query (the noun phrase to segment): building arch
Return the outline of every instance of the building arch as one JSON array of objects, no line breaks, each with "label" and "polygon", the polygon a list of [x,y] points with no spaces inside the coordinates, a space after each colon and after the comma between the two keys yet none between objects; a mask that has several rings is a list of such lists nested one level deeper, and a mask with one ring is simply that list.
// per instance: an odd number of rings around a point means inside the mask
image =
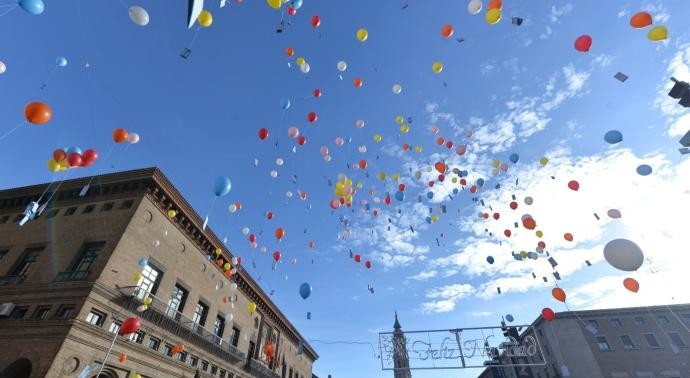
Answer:
[{"label": "building arch", "polygon": [[94,375],[90,378],[119,378],[118,374],[115,372],[111,370],[106,368],[101,373],[97,375]]},{"label": "building arch", "polygon": [[0,374],[0,378],[29,378],[31,375],[33,367],[31,361],[25,358],[21,358],[16,360],[7,366]]}]

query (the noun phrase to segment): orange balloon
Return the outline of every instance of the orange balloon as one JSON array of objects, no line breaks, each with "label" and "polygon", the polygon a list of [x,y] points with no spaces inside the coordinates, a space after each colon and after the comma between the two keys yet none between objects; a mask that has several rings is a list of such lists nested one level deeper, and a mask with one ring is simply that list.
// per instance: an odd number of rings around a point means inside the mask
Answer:
[{"label": "orange balloon", "polygon": [[363,85],[363,80],[360,78],[358,77],[353,80],[353,84],[355,88],[361,88]]},{"label": "orange balloon", "polygon": [[41,102],[31,102],[25,106],[24,112],[25,118],[29,123],[36,124],[43,124],[48,122],[52,117],[52,111],[50,107],[46,104]]},{"label": "orange balloon", "polygon": [[241,210],[242,208],[242,203],[240,202],[236,202],[235,204],[237,208],[237,210]]},{"label": "orange balloon", "polygon": [[120,363],[124,363],[127,359],[127,355],[124,353],[120,353],[119,357],[118,359]]},{"label": "orange balloon", "polygon": [[53,157],[56,162],[59,162],[65,160],[67,156],[64,150],[60,149],[56,149],[53,153]]},{"label": "orange balloon", "polygon": [[557,288],[552,289],[552,296],[557,300],[563,302],[565,302],[566,298],[566,294],[564,290],[560,288],[556,287]]},{"label": "orange balloon", "polygon": [[287,57],[291,57],[294,56],[294,49],[292,47],[288,47],[285,49],[285,53]]},{"label": "orange balloon", "polygon": [[572,234],[570,233],[565,233],[564,235],[564,239],[567,241],[572,242],[573,240],[574,239]]},{"label": "orange balloon", "polygon": [[639,282],[632,278],[625,278],[623,282],[625,288],[632,292],[637,293],[639,290]]},{"label": "orange balloon", "polygon": [[487,10],[495,9],[502,10],[502,1],[500,0],[492,0],[489,4],[487,8]]},{"label": "orange balloon", "polygon": [[532,218],[525,218],[527,219],[523,220],[523,226],[528,229],[531,230],[535,229],[536,227],[536,221]]},{"label": "orange balloon", "polygon": [[449,24],[445,25],[441,28],[441,35],[445,38],[449,38],[453,35],[454,31],[453,25]]},{"label": "orange balloon", "polygon": [[113,130],[113,140],[117,143],[122,143],[126,142],[128,138],[128,134],[126,130],[121,128],[120,128]]},{"label": "orange balloon", "polygon": [[652,17],[649,13],[645,12],[639,12],[637,13],[631,17],[630,21],[630,25],[634,28],[644,28],[648,26],[652,25],[653,21]]},{"label": "orange balloon", "polygon": [[275,235],[276,239],[281,240],[282,240],[285,235],[285,232],[283,228],[279,227],[275,229]]},{"label": "orange balloon", "polygon": [[446,164],[442,162],[436,162],[435,165],[435,169],[440,173],[444,173],[446,169]]}]

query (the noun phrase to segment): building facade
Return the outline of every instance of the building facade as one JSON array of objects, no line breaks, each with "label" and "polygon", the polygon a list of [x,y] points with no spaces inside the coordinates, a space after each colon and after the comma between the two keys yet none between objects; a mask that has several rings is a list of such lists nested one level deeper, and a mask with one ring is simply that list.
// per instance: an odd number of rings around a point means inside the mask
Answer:
[{"label": "building facade", "polygon": [[[690,378],[690,304],[676,305],[562,312],[556,314],[555,320],[549,322],[540,316],[533,322],[531,327],[519,335],[520,340],[536,334],[541,346],[541,353],[533,357],[525,357],[529,361],[543,366],[519,367],[489,367],[480,374],[480,378],[559,378],[563,377],[612,378]],[[501,355],[499,363],[512,363],[506,356]]]},{"label": "building facade", "polygon": [[[233,255],[210,229],[203,229],[203,221],[163,174],[156,167],[75,180],[0,191],[0,352],[0,378],[95,377],[111,342],[124,319],[135,316],[141,318],[141,331],[127,336],[118,336],[101,377],[115,378],[144,377],[303,378],[312,376],[312,364],[319,356],[241,265],[231,266]],[[41,197],[50,198],[47,208],[35,218],[18,228],[24,207]],[[247,310],[250,303],[257,305],[254,313]],[[174,354],[181,344],[185,350]]]},{"label": "building facade", "polygon": [[393,337],[394,353],[393,360],[394,358],[394,378],[411,378],[411,374],[409,362],[409,356],[407,352],[407,342],[398,319],[396,311],[395,317]]}]

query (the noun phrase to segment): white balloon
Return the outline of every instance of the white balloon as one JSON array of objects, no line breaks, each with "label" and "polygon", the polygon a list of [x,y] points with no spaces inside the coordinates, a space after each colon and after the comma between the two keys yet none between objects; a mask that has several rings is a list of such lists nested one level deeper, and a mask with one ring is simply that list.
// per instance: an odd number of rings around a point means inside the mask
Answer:
[{"label": "white balloon", "polygon": [[347,68],[347,63],[344,61],[339,61],[337,64],[337,68],[340,72],[344,72]]},{"label": "white balloon", "polygon": [[229,212],[234,213],[237,211],[237,207],[236,204],[230,204],[228,208]]},{"label": "white balloon", "polygon": [[366,145],[360,145],[358,148],[359,152],[362,153],[366,153],[367,149]]},{"label": "white balloon", "polygon": [[282,158],[277,158],[276,161],[276,165],[281,166],[285,163],[284,162]]},{"label": "white balloon", "polygon": [[395,94],[400,94],[402,90],[402,86],[399,84],[394,84],[392,88],[392,92]]},{"label": "white balloon", "polygon": [[238,264],[238,260],[237,257],[232,257],[231,261],[232,265],[236,265]]},{"label": "white balloon", "polygon": [[244,227],[242,230],[243,235],[248,235],[250,231],[248,227]]},{"label": "white balloon", "polygon": [[160,245],[160,241],[158,240],[154,240],[153,242],[153,246],[155,247],[159,247]]},{"label": "white balloon", "polygon": [[310,72],[310,65],[306,62],[301,65],[300,66],[300,70],[305,74]]},{"label": "white balloon", "polygon": [[482,9],[483,5],[481,0],[471,0],[468,5],[468,12],[471,14],[475,15],[479,13]]},{"label": "white balloon", "polygon": [[6,70],[6,66],[4,62],[0,61],[0,74],[3,74]]},{"label": "white balloon", "polygon": [[235,316],[231,313],[230,313],[226,315],[226,322],[228,322],[228,323],[233,321],[234,317]]},{"label": "white balloon", "polygon": [[140,137],[139,134],[135,133],[129,133],[127,137],[128,142],[131,144],[136,144],[140,141]]},{"label": "white balloon", "polygon": [[289,192],[286,192],[286,197],[291,198],[292,198],[293,194],[291,191],[287,191]]},{"label": "white balloon", "polygon": [[131,6],[128,11],[130,19],[138,26],[146,26],[149,22],[149,15],[147,11],[143,8],[139,6]]},{"label": "white balloon", "polygon": [[635,271],[640,268],[644,261],[644,254],[638,245],[631,241],[626,239],[616,239],[607,243],[604,248],[604,257],[609,264],[615,268],[624,271]]},{"label": "white balloon", "polygon": [[330,162],[332,158],[331,157],[330,155],[324,155],[323,157],[324,161],[329,162]]},{"label": "white balloon", "polygon": [[270,176],[273,178],[277,178],[278,176],[278,172],[276,170],[272,170],[270,173]]}]

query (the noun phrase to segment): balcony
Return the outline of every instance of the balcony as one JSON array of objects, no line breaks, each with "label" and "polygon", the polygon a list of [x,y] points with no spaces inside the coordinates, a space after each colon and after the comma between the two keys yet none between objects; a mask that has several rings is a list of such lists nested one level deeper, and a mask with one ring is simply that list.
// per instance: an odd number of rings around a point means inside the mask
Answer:
[{"label": "balcony", "polygon": [[24,280],[26,277],[26,275],[7,275],[9,276],[4,276],[0,277],[0,286],[15,285],[21,284]]},{"label": "balcony", "polygon": [[[227,341],[219,337],[212,332],[194,322],[181,313],[169,307],[167,303],[159,298],[136,287],[119,288],[121,296],[118,300],[118,304],[145,320],[173,334],[186,342],[191,343],[231,363],[237,363],[245,360],[245,354]],[[152,302],[143,313],[136,310],[143,302],[146,297],[152,298]]]},{"label": "balcony", "polygon": [[59,272],[53,282],[63,282],[78,281],[82,281],[86,280],[90,273],[90,271],[68,271],[64,272]]},{"label": "balcony", "polygon": [[245,370],[252,374],[253,376],[261,378],[281,378],[278,374],[271,370],[263,364],[252,358],[248,361],[249,363],[245,366]]}]

